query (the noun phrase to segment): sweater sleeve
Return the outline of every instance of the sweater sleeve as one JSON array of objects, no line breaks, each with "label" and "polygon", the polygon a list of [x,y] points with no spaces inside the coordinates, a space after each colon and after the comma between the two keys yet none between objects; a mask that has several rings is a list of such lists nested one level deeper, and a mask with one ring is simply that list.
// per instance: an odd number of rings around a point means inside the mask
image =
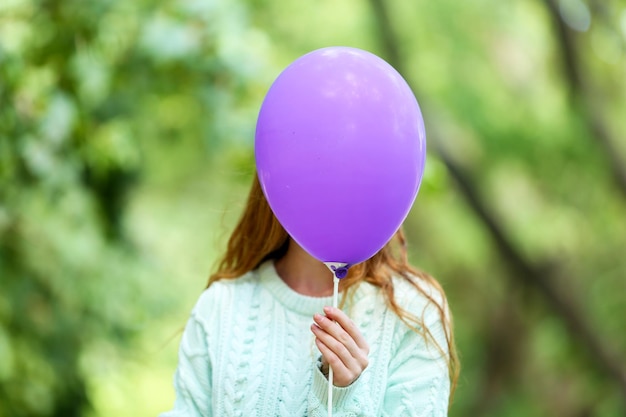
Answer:
[{"label": "sweater sleeve", "polygon": [[[361,382],[361,377],[346,387],[339,387],[333,386],[333,417],[364,417],[374,415],[370,412],[368,396],[363,394],[363,388]],[[328,417],[327,407],[328,397],[328,380],[319,369],[320,361],[318,360],[313,370],[313,379],[311,389],[308,398],[308,403],[309,407],[308,414],[311,417]]]},{"label": "sweater sleeve", "polygon": [[426,308],[424,316],[424,324],[440,348],[420,334],[407,328],[401,339],[397,349],[391,360],[385,396],[383,406],[382,416],[439,417],[447,416],[450,388],[449,373],[447,363],[448,352],[445,331],[438,310],[431,304]]},{"label": "sweater sleeve", "polygon": [[176,396],[174,407],[171,411],[161,414],[160,417],[212,417],[211,402],[211,364],[209,359],[206,332],[193,313],[184,330],[179,350],[179,362],[174,378],[174,385]]}]

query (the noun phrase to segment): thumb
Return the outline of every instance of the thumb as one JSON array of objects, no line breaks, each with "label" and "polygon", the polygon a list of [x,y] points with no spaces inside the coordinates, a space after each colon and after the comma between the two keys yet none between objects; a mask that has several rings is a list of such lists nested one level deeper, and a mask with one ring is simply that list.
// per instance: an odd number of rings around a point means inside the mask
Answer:
[{"label": "thumb", "polygon": [[327,360],[322,356],[321,357],[321,362],[319,368],[323,375],[327,378],[328,378],[329,372],[329,365]]}]

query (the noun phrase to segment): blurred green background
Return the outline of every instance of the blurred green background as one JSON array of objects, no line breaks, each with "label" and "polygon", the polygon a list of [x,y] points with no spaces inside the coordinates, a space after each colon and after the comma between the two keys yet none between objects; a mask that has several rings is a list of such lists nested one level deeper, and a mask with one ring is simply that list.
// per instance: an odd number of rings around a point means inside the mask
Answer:
[{"label": "blurred green background", "polygon": [[324,46],[345,45],[366,49],[388,60],[410,82],[422,107],[429,143],[427,169],[417,201],[406,223],[412,262],[438,278],[450,297],[463,369],[450,416],[624,416],[626,411],[626,4],[616,0],[405,1],[363,0],[271,1],[249,0],[1,0],[0,5],[0,417],[45,416],[154,416],[173,404],[172,381],[180,332],[242,207],[253,172],[253,140],[257,111],[271,82],[285,66],[304,53]]}]

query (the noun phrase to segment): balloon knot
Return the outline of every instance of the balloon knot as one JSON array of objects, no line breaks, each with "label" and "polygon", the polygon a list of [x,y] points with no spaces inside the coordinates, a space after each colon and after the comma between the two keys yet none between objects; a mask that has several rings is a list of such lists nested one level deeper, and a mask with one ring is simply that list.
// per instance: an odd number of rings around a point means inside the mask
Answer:
[{"label": "balloon knot", "polygon": [[340,267],[338,268],[334,266],[331,266],[331,268],[337,278],[341,279],[347,276],[348,272],[349,265],[345,265],[347,266]]}]

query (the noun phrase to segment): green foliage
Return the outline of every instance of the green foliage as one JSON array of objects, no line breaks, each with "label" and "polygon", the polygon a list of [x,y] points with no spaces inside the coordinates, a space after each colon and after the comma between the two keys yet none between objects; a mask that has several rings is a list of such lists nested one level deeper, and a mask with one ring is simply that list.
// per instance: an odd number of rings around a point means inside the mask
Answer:
[{"label": "green foliage", "polygon": [[[354,45],[389,58],[379,30],[380,18],[366,1],[271,2],[234,0],[3,0],[0,7],[0,416],[152,415],[172,405],[171,375],[175,365],[176,336],[239,212],[254,169],[252,143],[257,110],[274,76],[294,58],[316,48],[332,45]],[[610,134],[619,161],[626,161],[626,143],[619,133],[626,131],[623,72],[625,56],[624,8],[617,2],[558,1],[562,20],[579,30],[589,14],[590,26],[574,36],[583,85],[576,92],[563,63],[564,51],[544,2],[441,1],[385,2],[407,79],[416,89],[431,143],[436,138],[462,168],[514,246],[527,261],[548,271],[562,293],[577,301],[579,313],[611,352],[626,352],[624,277],[626,269],[626,197],[612,177],[607,156],[588,120],[591,111]],[[415,263],[440,279],[450,298],[464,371],[450,415],[509,416],[587,415],[605,417],[623,414],[624,405],[614,381],[567,327],[565,318],[533,288],[519,284],[483,222],[475,215],[435,151],[431,152],[418,200],[405,225]],[[626,357],[615,353],[615,362],[623,368]]]},{"label": "green foliage", "polygon": [[[224,43],[240,42],[237,32],[214,29],[224,13],[200,2],[46,1],[17,0],[0,5],[0,103],[0,282],[3,295],[0,306],[0,416],[81,416],[90,404],[89,373],[81,359],[102,343],[130,347],[143,327],[173,305],[174,293],[156,290],[150,276],[156,273],[150,255],[143,252],[125,224],[128,197],[149,170],[161,171],[150,164],[173,165],[172,171],[180,172],[181,158],[199,155],[202,162],[207,150],[218,149],[226,128],[237,123],[243,110],[229,111],[246,99],[251,69],[233,58],[237,52]],[[184,149],[185,155],[177,155],[172,149]]]}]

